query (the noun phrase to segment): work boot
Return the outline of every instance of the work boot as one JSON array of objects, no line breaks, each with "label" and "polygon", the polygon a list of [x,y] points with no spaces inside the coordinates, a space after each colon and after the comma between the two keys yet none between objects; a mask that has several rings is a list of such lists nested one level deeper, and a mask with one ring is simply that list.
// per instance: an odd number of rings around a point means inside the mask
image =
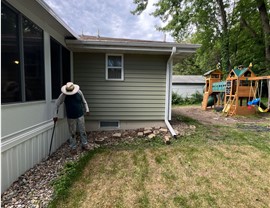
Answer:
[{"label": "work boot", "polygon": [[75,149],[71,149],[71,153],[72,155],[76,155],[77,154],[77,150]]},{"label": "work boot", "polygon": [[82,150],[89,151],[91,149],[89,145],[90,144],[85,144],[83,145],[82,146]]}]

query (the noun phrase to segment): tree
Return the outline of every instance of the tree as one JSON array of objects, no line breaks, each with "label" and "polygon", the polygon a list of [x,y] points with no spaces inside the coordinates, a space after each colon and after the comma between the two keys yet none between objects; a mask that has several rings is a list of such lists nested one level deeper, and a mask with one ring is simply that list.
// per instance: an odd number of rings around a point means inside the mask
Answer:
[{"label": "tree", "polygon": [[230,65],[229,52],[229,35],[228,26],[227,17],[225,9],[225,4],[224,6],[223,0],[217,0],[218,5],[219,7],[221,19],[222,25],[222,31],[221,38],[222,46],[221,50],[222,56],[222,68],[225,69],[227,70],[225,71],[229,71],[231,67]]},{"label": "tree", "polygon": [[176,75],[199,75],[204,74],[204,72],[200,66],[196,64],[196,60],[197,56],[195,53],[193,56],[188,57],[184,59],[180,62],[175,64],[173,68],[173,74]]},{"label": "tree", "polygon": [[[159,18],[167,24],[163,27],[159,27],[158,29],[164,31],[170,31],[175,40],[179,42],[191,36],[193,36],[192,40],[202,44],[201,51],[205,51],[215,47],[216,42],[220,42],[221,37],[222,39],[222,49],[223,53],[219,56],[222,60],[223,66],[226,70],[229,70],[229,41],[227,29],[228,27],[226,13],[225,8],[229,6],[223,3],[223,0],[211,0],[207,1],[199,0],[160,0],[155,4],[156,9],[153,13],[154,16]],[[145,9],[147,5],[146,0],[142,1],[137,0],[133,2],[137,4],[137,8],[133,12],[133,14],[139,14]],[[212,64],[214,66],[221,60],[216,60],[218,61]],[[222,19],[222,24],[220,24],[220,19]],[[208,53],[212,53],[209,50]]]},{"label": "tree", "polygon": [[234,7],[232,14],[232,19],[230,31],[230,59],[234,66],[242,64],[247,66],[251,61],[253,64],[253,71],[258,75],[269,74],[266,69],[265,54],[265,46],[264,42],[262,25],[260,20],[260,16],[258,11],[256,1],[252,0],[240,0]]},{"label": "tree", "polygon": [[[269,4],[266,0],[210,0],[206,1],[202,0],[159,0],[155,5],[156,8],[152,15],[159,18],[165,22],[165,26],[156,28],[159,30],[170,32],[177,42],[189,40],[192,43],[200,43],[201,47],[197,52],[192,61],[190,60],[185,61],[188,67],[184,67],[190,72],[194,71],[199,72],[207,71],[214,68],[219,61],[222,65],[223,72],[230,70],[232,66],[244,65],[247,66],[252,62],[254,72],[258,75],[265,74],[269,74],[270,58],[270,36],[269,15],[270,11]],[[148,0],[133,0],[137,6],[132,14],[139,14],[148,6]],[[184,73],[179,65],[175,67],[177,73]]]},{"label": "tree", "polygon": [[257,6],[257,7],[259,11],[261,22],[262,27],[264,34],[265,52],[265,56],[266,66],[269,70],[270,66],[270,26],[269,15],[267,11],[267,7],[265,1],[263,0],[256,0]]}]

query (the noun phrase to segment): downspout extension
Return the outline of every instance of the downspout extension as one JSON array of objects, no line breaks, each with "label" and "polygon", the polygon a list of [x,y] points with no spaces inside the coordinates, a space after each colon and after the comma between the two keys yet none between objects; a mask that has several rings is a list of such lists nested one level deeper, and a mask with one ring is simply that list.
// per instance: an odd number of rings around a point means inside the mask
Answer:
[{"label": "downspout extension", "polygon": [[174,130],[171,125],[167,119],[165,119],[165,123],[171,134],[176,140],[177,138],[177,136]]},{"label": "downspout extension", "polygon": [[171,90],[172,72],[172,59],[176,51],[176,47],[173,47],[172,50],[172,52],[167,62],[167,71],[166,78],[167,76],[166,85],[167,97],[166,101],[165,118],[165,123],[171,134],[176,140],[177,138],[176,134],[174,130],[169,122],[170,116],[170,112],[168,111],[171,111],[170,104],[171,106]]}]

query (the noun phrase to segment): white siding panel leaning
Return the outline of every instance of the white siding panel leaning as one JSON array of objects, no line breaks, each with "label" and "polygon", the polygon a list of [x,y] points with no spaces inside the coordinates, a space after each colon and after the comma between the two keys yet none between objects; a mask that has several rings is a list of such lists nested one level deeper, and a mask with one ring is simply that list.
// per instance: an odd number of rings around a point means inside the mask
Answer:
[{"label": "white siding panel leaning", "polygon": [[[42,124],[26,131],[12,135],[2,138],[1,149],[1,194],[21,175],[26,171],[34,166],[40,162],[48,156],[50,143],[52,132],[53,127],[53,123],[51,121]],[[65,120],[61,120],[57,122],[54,136],[51,153],[61,146],[68,138],[68,132],[67,125]]]}]

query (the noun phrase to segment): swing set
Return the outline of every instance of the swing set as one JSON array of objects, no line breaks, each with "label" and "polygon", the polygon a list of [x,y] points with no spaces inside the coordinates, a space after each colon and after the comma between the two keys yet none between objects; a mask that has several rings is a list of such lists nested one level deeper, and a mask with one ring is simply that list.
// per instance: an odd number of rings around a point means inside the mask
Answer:
[{"label": "swing set", "polygon": [[[206,81],[205,90],[203,99],[202,104],[202,109],[206,110],[208,106],[213,106],[219,105],[223,103],[224,106],[219,106],[223,108],[222,112],[228,116],[239,115],[246,115],[255,114],[257,111],[262,112],[270,112],[270,76],[256,76],[254,72],[251,70],[252,64],[250,64],[249,67],[240,66],[231,70],[228,75],[225,81],[221,81],[221,77],[222,73],[218,68],[210,71],[204,74]],[[262,102],[263,82],[265,79],[268,87],[268,104],[267,108]],[[215,102],[215,99],[218,94],[218,102]],[[212,98],[213,102],[210,102]],[[223,102],[219,101],[223,100]]]},{"label": "swing set", "polygon": [[[263,79],[259,80],[256,80],[255,81],[255,91],[254,88],[252,86],[252,80],[251,82],[248,103],[248,108],[250,108],[250,106],[256,106],[258,107],[258,111],[263,113],[265,112],[269,112],[270,110],[269,106],[267,107],[261,102],[262,100],[262,95]],[[252,97],[255,99],[251,100],[251,98]],[[259,82],[260,81],[260,89],[259,86]],[[270,93],[269,91],[268,93]]]},{"label": "swing set", "polygon": [[[231,75],[228,76],[227,81],[231,84],[230,88],[230,93],[226,94],[225,101],[226,104],[223,112],[230,116],[235,115],[248,115],[253,114],[257,112],[265,113],[270,111],[270,76],[261,76],[257,77],[251,70],[249,66],[249,68],[242,69],[239,71],[232,71]],[[267,81],[268,89],[268,106],[266,106],[262,103],[263,81],[265,80]],[[234,76],[234,73],[238,75],[240,76]],[[246,104],[242,101],[246,100]]]}]

